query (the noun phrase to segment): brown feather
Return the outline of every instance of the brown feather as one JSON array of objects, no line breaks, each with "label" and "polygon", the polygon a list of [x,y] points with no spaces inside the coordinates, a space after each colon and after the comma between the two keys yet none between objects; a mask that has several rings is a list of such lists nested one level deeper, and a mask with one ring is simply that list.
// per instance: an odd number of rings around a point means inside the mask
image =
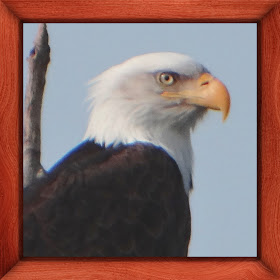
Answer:
[{"label": "brown feather", "polygon": [[105,149],[91,142],[85,142],[60,161],[49,173],[47,177],[24,189],[24,256],[69,256],[73,257],[106,256],[186,256],[190,237],[191,222],[188,197],[185,192],[180,172],[174,160],[162,149],[149,144],[138,144]]}]

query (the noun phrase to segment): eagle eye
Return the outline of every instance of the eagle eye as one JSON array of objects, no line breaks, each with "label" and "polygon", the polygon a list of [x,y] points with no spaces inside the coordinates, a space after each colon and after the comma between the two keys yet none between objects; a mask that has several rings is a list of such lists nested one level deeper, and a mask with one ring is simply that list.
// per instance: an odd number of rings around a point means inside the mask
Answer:
[{"label": "eagle eye", "polygon": [[175,80],[174,81],[174,77],[170,74],[168,73],[161,73],[159,77],[159,81],[163,84],[169,86],[173,84]]}]

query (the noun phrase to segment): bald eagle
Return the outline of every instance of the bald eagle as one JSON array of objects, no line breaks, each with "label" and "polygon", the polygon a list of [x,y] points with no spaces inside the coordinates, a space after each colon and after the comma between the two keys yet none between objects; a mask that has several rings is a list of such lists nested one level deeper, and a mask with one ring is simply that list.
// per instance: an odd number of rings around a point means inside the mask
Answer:
[{"label": "bald eagle", "polygon": [[203,66],[186,55],[166,52],[146,54],[132,58],[119,65],[114,66],[91,81],[90,96],[92,110],[84,141],[59,161],[46,175],[24,189],[24,256],[64,256],[79,257],[104,256],[187,256],[191,232],[191,217],[189,203],[189,195],[192,188],[192,150],[190,136],[191,131],[209,109],[221,110],[225,120],[229,112],[230,98],[226,87]]}]

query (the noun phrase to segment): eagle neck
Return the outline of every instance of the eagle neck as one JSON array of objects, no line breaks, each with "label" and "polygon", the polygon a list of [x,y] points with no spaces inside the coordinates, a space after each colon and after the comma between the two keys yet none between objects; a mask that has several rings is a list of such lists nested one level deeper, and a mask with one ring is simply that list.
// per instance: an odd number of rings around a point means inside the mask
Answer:
[{"label": "eagle neck", "polygon": [[125,114],[117,116],[114,120],[107,117],[107,121],[98,120],[98,114],[92,116],[93,123],[91,121],[85,138],[92,140],[96,143],[106,147],[133,144],[137,142],[152,144],[157,147],[160,147],[168,153],[176,162],[182,176],[185,190],[188,195],[191,187],[192,167],[192,162],[193,156],[191,143],[190,130],[191,128],[174,127],[172,122],[163,122],[156,125],[149,120],[142,122],[141,125],[136,125],[131,120],[129,121]]},{"label": "eagle neck", "polygon": [[177,164],[183,179],[184,188],[188,195],[191,188],[193,155],[190,136],[190,132],[185,132],[180,134],[179,132],[170,130],[165,132],[163,132],[159,138],[149,141],[151,143],[162,148],[174,159]]}]

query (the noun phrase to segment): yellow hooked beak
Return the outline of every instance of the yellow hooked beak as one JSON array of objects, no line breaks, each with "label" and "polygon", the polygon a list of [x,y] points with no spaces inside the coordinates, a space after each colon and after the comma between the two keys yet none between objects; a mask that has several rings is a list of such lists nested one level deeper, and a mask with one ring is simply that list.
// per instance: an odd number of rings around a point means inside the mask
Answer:
[{"label": "yellow hooked beak", "polygon": [[228,91],[224,84],[220,80],[207,73],[203,73],[198,79],[193,81],[191,88],[178,92],[172,92],[164,91],[161,96],[172,99],[184,99],[188,105],[189,104],[201,106],[211,109],[216,110],[220,110],[223,115],[223,121],[225,121],[229,113],[230,107],[230,96]]}]

